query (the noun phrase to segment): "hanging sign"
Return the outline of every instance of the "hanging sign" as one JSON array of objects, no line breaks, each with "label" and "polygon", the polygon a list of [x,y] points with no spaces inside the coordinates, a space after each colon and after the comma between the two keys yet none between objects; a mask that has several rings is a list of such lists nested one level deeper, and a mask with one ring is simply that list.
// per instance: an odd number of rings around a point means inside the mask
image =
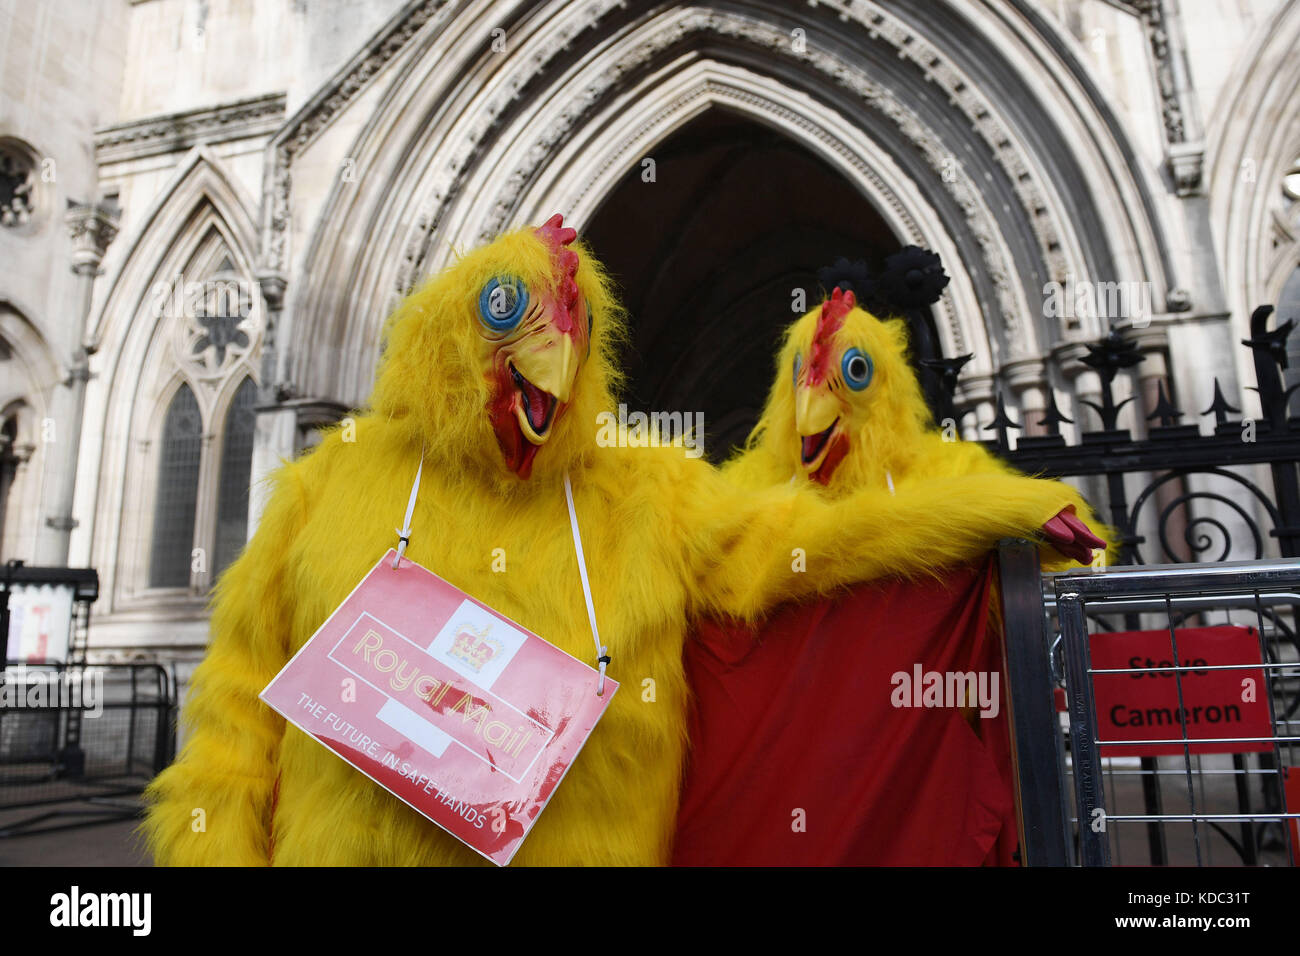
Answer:
[{"label": "hanging sign", "polygon": [[71,585],[49,584],[13,584],[9,591],[9,629],[7,637],[6,659],[14,662],[38,664],[63,663],[67,657],[73,615],[74,589]]},{"label": "hanging sign", "polygon": [[[1269,741],[1230,738],[1270,738],[1273,734],[1268,701],[1269,687],[1261,669],[1217,666],[1262,664],[1259,640],[1254,628],[1231,626],[1178,629],[1175,633],[1180,664],[1190,669],[1179,672],[1182,696],[1173,670],[1094,675],[1098,739],[1108,741],[1181,740],[1185,729],[1190,753],[1240,753],[1273,751]],[[1174,666],[1169,630],[1096,633],[1090,636],[1091,663],[1093,670],[1119,668],[1169,668]],[[1180,742],[1167,744],[1133,744],[1102,746],[1100,752],[1103,757],[1183,755],[1185,746]]]},{"label": "hanging sign", "polygon": [[603,695],[597,695],[598,674],[594,669],[499,614],[405,557],[393,568],[396,552],[390,549],[261,694],[262,699],[291,722],[458,839],[500,866],[509,863],[561,782],[619,686],[605,677]]}]

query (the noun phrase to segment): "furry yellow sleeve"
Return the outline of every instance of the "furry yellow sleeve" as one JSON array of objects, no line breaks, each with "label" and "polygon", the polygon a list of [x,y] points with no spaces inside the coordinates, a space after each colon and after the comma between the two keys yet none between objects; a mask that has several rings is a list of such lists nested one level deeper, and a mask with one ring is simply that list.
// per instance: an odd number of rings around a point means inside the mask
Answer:
[{"label": "furry yellow sleeve", "polygon": [[145,794],[148,810],[141,831],[158,865],[267,865],[276,762],[285,722],[257,698],[259,693],[287,661],[292,623],[292,582],[287,580],[286,555],[306,516],[302,485],[293,465],[286,465],[276,477],[274,491],[252,541],[216,584],[209,651],[194,673],[182,719],[189,736],[178,759],[149,785]]},{"label": "furry yellow sleeve", "polygon": [[831,502],[806,487],[783,486],[742,494],[720,477],[702,474],[691,486],[699,495],[683,506],[691,516],[686,527],[694,612],[753,619],[779,603],[827,594],[845,585],[878,577],[936,575],[943,569],[979,558],[1005,536],[1035,537],[1043,524],[1072,501],[1069,489],[1059,483],[1001,474],[975,474],[934,481],[914,481],[894,494],[866,489]]},{"label": "furry yellow sleeve", "polygon": [[[998,474],[1016,477],[1026,477],[980,444],[973,442],[943,442],[935,432],[930,434],[914,470],[918,480],[947,478],[973,474]],[[1052,479],[1064,496],[1064,504],[1074,505],[1077,516],[1096,534],[1107,542],[1107,559],[1112,562],[1118,558],[1118,534],[1102,521],[1079,491],[1066,482]],[[1044,541],[1039,548],[1043,569],[1050,571],[1067,570],[1080,567],[1075,560],[1061,554]]]}]

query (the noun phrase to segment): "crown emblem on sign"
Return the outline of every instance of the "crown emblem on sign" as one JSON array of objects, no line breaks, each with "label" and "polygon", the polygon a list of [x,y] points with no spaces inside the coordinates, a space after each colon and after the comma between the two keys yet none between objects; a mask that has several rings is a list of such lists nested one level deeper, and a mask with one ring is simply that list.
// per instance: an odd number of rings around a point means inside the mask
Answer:
[{"label": "crown emblem on sign", "polygon": [[448,652],[449,656],[465,663],[477,673],[503,650],[502,642],[489,636],[492,625],[488,623],[480,631],[467,624],[459,624]]}]

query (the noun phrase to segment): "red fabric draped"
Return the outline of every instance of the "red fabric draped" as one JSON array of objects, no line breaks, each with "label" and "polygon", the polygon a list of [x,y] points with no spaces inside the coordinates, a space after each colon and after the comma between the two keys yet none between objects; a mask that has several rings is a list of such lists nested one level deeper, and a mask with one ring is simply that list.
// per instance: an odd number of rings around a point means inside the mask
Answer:
[{"label": "red fabric draped", "polygon": [[[784,607],[759,628],[705,621],[687,646],[684,663],[696,696],[691,725],[692,754],[683,789],[673,863],[681,865],[1012,865],[1017,839],[999,638],[989,628],[991,564],[952,572],[943,583],[883,581],[862,585],[832,600]],[[926,672],[998,672],[998,716],[983,719],[955,707],[895,707],[895,672],[913,675],[916,663]]]}]

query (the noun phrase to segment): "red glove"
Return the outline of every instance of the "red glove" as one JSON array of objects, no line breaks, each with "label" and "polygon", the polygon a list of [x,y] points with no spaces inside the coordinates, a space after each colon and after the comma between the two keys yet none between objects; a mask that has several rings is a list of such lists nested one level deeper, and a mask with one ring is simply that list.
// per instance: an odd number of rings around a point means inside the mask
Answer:
[{"label": "red glove", "polygon": [[1074,506],[1070,505],[1044,524],[1042,530],[1049,544],[1063,555],[1085,565],[1092,564],[1092,550],[1096,548],[1106,548],[1106,542],[1096,536],[1083,521],[1076,516]]}]

